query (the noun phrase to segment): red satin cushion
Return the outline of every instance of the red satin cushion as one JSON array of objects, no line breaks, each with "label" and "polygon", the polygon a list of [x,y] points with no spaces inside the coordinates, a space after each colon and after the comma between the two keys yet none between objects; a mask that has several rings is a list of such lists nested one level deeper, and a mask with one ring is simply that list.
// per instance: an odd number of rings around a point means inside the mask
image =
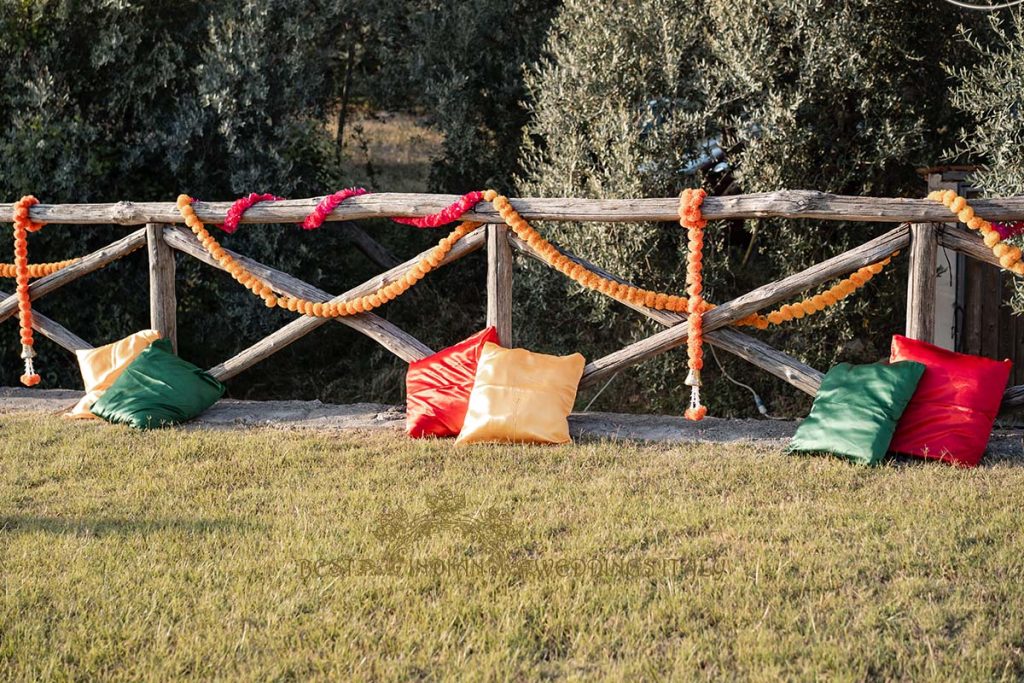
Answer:
[{"label": "red satin cushion", "polygon": [[462,428],[468,408],[469,397],[473,387],[479,356],[483,345],[488,342],[500,344],[495,327],[489,327],[459,343],[418,361],[411,362],[406,378],[407,394],[407,433],[414,438],[429,436],[457,436]]},{"label": "red satin cushion", "polygon": [[919,457],[936,459],[968,467],[976,466],[984,454],[1009,376],[1012,364],[1011,360],[997,361],[982,357],[958,353],[896,334],[892,340],[890,361],[917,361],[927,366],[910,402],[900,419],[889,450]]}]

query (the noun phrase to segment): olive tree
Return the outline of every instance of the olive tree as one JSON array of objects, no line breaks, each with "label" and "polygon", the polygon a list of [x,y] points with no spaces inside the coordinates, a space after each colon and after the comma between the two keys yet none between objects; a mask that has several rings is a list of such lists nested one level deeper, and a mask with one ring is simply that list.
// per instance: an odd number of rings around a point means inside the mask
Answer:
[{"label": "olive tree", "polygon": [[[553,22],[545,57],[527,79],[534,115],[529,127],[521,188],[530,194],[602,197],[670,196],[689,186],[703,186],[714,195],[802,188],[852,194],[920,196],[925,190],[914,168],[938,161],[963,118],[948,101],[943,67],[973,61],[951,38],[964,16],[925,0],[835,2],[795,0],[638,0],[627,3],[567,0]],[[830,256],[885,229],[880,225],[768,220],[712,224],[705,263],[708,298],[719,301]],[[902,317],[901,278],[891,275],[876,278],[862,295],[824,313],[767,334],[767,340],[822,368],[840,358],[872,360],[884,355],[885,340]],[[536,342],[564,348],[574,341],[595,355],[649,332],[651,326],[617,306],[533,268],[524,290],[527,305],[543,314],[519,317],[533,324],[530,333]],[[644,286],[682,290],[685,241],[677,225],[552,225],[549,232],[567,247]],[[623,374],[604,394],[599,404],[620,406],[634,400],[667,409],[683,404],[681,352]],[[746,391],[715,381],[712,362],[711,409],[740,409],[751,406]],[[571,326],[557,326],[554,308],[568,294],[567,317],[591,321],[595,334],[582,336]],[[727,367],[761,390],[772,380],[727,360]]]}]

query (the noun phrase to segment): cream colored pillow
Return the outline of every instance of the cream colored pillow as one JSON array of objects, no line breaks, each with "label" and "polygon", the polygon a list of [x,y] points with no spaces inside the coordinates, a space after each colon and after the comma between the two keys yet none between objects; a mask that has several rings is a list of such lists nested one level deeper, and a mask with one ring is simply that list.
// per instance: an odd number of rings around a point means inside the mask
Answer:
[{"label": "cream colored pillow", "polygon": [[146,348],[154,341],[160,338],[160,333],[154,330],[143,330],[118,341],[98,348],[76,351],[86,394],[65,417],[77,419],[93,418],[90,408],[114,382],[128,365]]},{"label": "cream colored pillow", "polygon": [[484,345],[480,355],[465,421],[456,443],[497,442],[563,443],[570,442],[567,419],[572,410],[585,363],[584,357],[578,353],[563,357],[536,353],[523,349],[506,349],[489,342]]}]

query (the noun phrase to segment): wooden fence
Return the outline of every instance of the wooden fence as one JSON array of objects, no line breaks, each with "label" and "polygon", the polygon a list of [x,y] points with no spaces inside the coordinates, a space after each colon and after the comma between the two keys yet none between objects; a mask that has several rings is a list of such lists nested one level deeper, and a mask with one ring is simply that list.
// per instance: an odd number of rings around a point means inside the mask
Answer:
[{"label": "wooden fence", "polygon": [[[717,306],[704,315],[705,340],[813,396],[821,382],[822,373],[730,325],[750,314],[789,300],[798,294],[909,248],[910,258],[906,330],[908,336],[932,342],[935,329],[936,252],[940,245],[982,262],[998,266],[998,261],[977,235],[949,221],[949,209],[931,200],[842,196],[812,191],[779,192],[707,198],[702,208],[708,220],[773,217],[898,223],[893,229],[857,247]],[[142,227],[64,269],[30,284],[31,299],[36,300],[145,245],[149,259],[151,325],[176,344],[175,250],[215,267],[219,267],[190,231],[176,224],[182,221],[174,203],[118,203],[114,204],[38,205],[31,209],[31,219],[52,224],[112,224]],[[491,207],[482,205],[463,218],[485,224],[455,244],[442,263],[448,264],[484,247],[487,253],[487,323],[496,326],[503,342],[513,344],[512,289],[514,254],[542,260],[530,246],[511,233]],[[408,363],[432,354],[432,350],[414,337],[372,312],[332,319],[302,316],[209,370],[216,378],[227,380],[323,325],[333,321],[359,330]],[[600,222],[677,221],[677,198],[608,200],[523,198],[510,201],[526,220]],[[387,264],[395,259],[350,221],[383,217],[416,217],[434,213],[456,201],[456,196],[382,193],[350,198],[327,219],[341,222],[357,236],[356,243],[378,263]],[[685,344],[688,328],[685,316],[632,304],[628,305],[666,329],[587,364],[580,386],[601,381],[632,365]],[[422,258],[423,253],[336,297],[293,276],[229,251],[264,283],[281,294],[322,302],[339,302],[370,293],[405,276]],[[245,213],[243,223],[298,223],[312,210],[319,198],[259,204]],[[1024,219],[1024,197],[973,201],[976,212],[990,220]],[[35,313],[32,326],[42,335],[70,351],[91,347],[88,343],[49,318]],[[205,223],[223,223],[230,202],[202,202],[194,207]],[[1023,384],[1005,390],[1003,409],[1024,407]],[[0,292],[0,322],[17,314],[17,297]],[[564,255],[614,280],[626,282],[563,250]],[[0,216],[11,216],[13,205],[0,203]]]}]

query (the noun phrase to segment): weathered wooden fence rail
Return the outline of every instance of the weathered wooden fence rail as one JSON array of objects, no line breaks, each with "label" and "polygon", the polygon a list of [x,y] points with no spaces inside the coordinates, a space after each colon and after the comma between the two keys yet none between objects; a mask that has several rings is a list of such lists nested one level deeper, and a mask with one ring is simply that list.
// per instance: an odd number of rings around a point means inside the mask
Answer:
[{"label": "weathered wooden fence rail", "polygon": [[[702,207],[704,215],[708,220],[775,217],[874,222],[946,222],[949,218],[948,208],[927,199],[858,197],[803,190],[786,190],[774,192],[707,198]],[[678,200],[673,198],[629,199],[520,198],[511,200],[512,205],[527,220],[603,222],[673,221],[678,219]],[[32,219],[57,224],[97,224],[142,225],[149,223],[178,223],[182,220],[174,202],[150,203],[119,202],[107,204],[86,204],[36,205],[31,212]],[[455,195],[375,193],[349,198],[330,215],[329,221],[348,221],[375,218],[424,216],[439,211],[459,198]],[[259,204],[246,211],[241,223],[257,224],[299,222],[315,207],[319,197]],[[971,201],[977,212],[990,220],[1020,220],[1024,213],[1024,197]],[[223,222],[231,202],[200,202],[195,207],[198,216],[205,222]],[[465,219],[485,223],[501,223],[500,216],[489,206],[465,214]],[[14,205],[0,203],[0,216],[10,215]]]},{"label": "weathered wooden fence rail", "polygon": [[[997,267],[999,262],[976,236],[949,222],[949,211],[939,203],[923,199],[851,197],[811,191],[783,191],[770,193],[706,198],[703,207],[707,219],[778,217],[901,223],[897,227],[861,245],[780,280],[762,286],[716,307],[703,316],[707,341],[813,396],[823,374],[777,349],[729,326],[742,318],[907,248],[910,253],[906,330],[909,337],[934,341],[936,251],[941,246]],[[102,224],[145,226],[85,257],[69,267],[30,284],[31,298],[37,299],[145,245],[149,260],[151,326],[176,343],[175,250],[219,269],[219,265],[189,231],[177,225],[182,219],[173,203],[120,203],[112,204],[37,205],[30,210],[32,219],[54,224]],[[487,252],[487,323],[497,327],[501,339],[513,344],[512,305],[513,262],[516,253],[543,261],[535,251],[506,228],[496,212],[487,208],[468,213],[464,218],[486,224],[455,244],[442,263],[446,265],[484,247]],[[510,200],[515,208],[529,220],[600,222],[677,221],[677,199],[592,200],[559,198]],[[374,261],[387,266],[397,261],[367,233],[349,221],[368,218],[425,216],[452,204],[455,195],[367,194],[348,200],[327,218],[354,232],[354,242]],[[689,329],[684,315],[626,304],[666,328],[586,365],[581,387],[612,376],[630,366],[684,344]],[[423,255],[407,260],[336,297],[296,277],[229,251],[275,292],[319,302],[339,302],[372,292],[407,275]],[[325,318],[301,316],[210,370],[214,376],[227,380],[330,321]],[[332,320],[365,334],[408,363],[431,354],[432,350],[407,332],[371,312]],[[261,203],[245,213],[243,224],[301,222],[320,198]],[[1024,220],[1024,197],[972,201],[978,213],[992,220]],[[90,348],[89,344],[47,317],[36,314],[32,324],[42,335],[69,350]],[[194,207],[202,220],[213,223],[224,221],[230,202],[199,202]],[[1007,388],[1003,402],[1005,410],[1024,406],[1024,385]],[[16,314],[17,297],[0,292],[0,322]],[[567,257],[619,282],[626,282],[565,251]],[[0,203],[0,215],[10,215],[13,205]]]}]

